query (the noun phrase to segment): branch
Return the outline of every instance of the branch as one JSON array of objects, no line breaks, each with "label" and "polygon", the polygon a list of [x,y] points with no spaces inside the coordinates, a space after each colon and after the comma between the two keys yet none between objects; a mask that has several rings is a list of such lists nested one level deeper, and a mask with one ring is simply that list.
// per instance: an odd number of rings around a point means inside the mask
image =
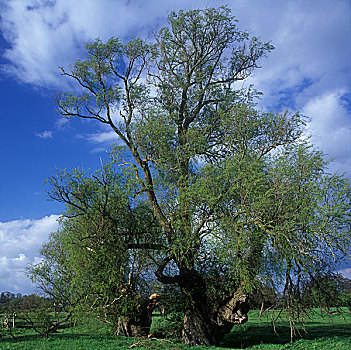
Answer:
[{"label": "branch", "polygon": [[155,271],[155,275],[158,281],[164,284],[175,284],[179,282],[180,281],[180,277],[179,275],[173,276],[167,276],[163,274],[163,272],[168,263],[172,260],[173,260],[173,256],[168,256],[170,257],[166,257],[159,266],[157,270]]},{"label": "branch", "polygon": [[163,245],[154,243],[131,243],[127,245],[127,249],[138,249],[155,250],[161,250],[167,248]]}]

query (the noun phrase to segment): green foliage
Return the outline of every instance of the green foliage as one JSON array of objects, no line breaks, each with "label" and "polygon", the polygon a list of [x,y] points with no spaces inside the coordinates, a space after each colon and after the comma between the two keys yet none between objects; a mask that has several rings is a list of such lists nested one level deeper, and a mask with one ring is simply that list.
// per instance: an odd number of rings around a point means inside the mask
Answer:
[{"label": "green foliage", "polygon": [[326,274],[314,276],[313,279],[304,285],[302,293],[302,297],[306,305],[316,307],[324,307],[328,308],[333,307],[351,307],[351,280],[342,277],[341,275],[329,273]]},{"label": "green foliage", "polygon": [[258,111],[255,105],[256,90],[239,87],[238,82],[245,80],[258,65],[259,60],[274,48],[238,28],[236,21],[227,7],[211,9],[171,12],[168,18],[168,26],[159,30],[152,41],[137,39],[124,43],[113,37],[105,43],[98,39],[87,44],[87,58],[78,61],[68,70],[62,68],[62,73],[80,85],[81,91],[63,93],[57,102],[61,116],[96,120],[111,127],[124,147],[115,147],[111,153],[112,163],[90,178],[77,169],[71,173],[63,171],[50,180],[52,198],[67,204],[66,218],[41,252],[56,263],[31,270],[36,280],[49,281],[56,294],[62,290],[67,302],[73,305],[84,299],[122,315],[135,312],[139,304],[140,295],[145,296],[147,289],[157,284],[176,284],[192,302],[183,307],[192,312],[195,308],[210,324],[232,322],[232,317],[218,322],[217,314],[236,293],[254,293],[262,284],[283,292],[279,302],[289,313],[292,327],[301,307],[301,293],[303,286],[317,274],[325,274],[333,269],[333,259],[349,258],[350,240],[350,181],[340,175],[327,173],[329,162],[304,139],[305,117],[297,113],[270,113]]},{"label": "green foliage", "polygon": [[157,317],[153,322],[152,330],[163,336],[167,338],[177,339],[181,338],[184,320],[184,312],[179,312],[174,311],[169,313],[162,317]]},{"label": "green foliage", "polygon": [[114,322],[121,316],[133,316],[142,301],[141,294],[145,294],[145,269],[149,267],[148,254],[144,247],[150,244],[157,244],[158,228],[157,221],[149,210],[141,200],[128,197],[128,184],[123,185],[123,177],[113,171],[110,164],[94,174],[86,175],[82,170],[76,169],[71,172],[59,171],[57,176],[49,179],[51,187],[51,197],[66,204],[67,209],[62,218],[57,232],[52,233],[48,242],[43,246],[41,253],[45,259],[41,264],[30,266],[29,273],[33,280],[38,283],[44,292],[52,296],[68,310],[80,307],[99,309],[102,315],[107,315]]}]

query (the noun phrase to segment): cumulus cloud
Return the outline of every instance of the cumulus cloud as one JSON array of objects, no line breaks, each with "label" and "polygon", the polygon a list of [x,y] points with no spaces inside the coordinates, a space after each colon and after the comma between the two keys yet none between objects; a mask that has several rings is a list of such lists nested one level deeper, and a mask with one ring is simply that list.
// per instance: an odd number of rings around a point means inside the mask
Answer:
[{"label": "cumulus cloud", "polygon": [[[117,135],[115,131],[111,130],[110,126],[104,125],[98,125],[98,128],[96,128],[94,133],[82,134],[77,135],[77,137],[86,140],[91,143],[101,144],[90,152],[93,153],[100,153],[101,151],[105,151],[109,148],[111,144],[120,144],[122,143],[120,139]],[[121,121],[123,124],[123,119],[120,113],[120,109],[111,111],[111,118],[117,126]],[[107,148],[102,148],[101,145],[105,147]]]},{"label": "cumulus cloud", "polygon": [[312,99],[305,105],[302,111],[305,115],[309,116],[311,120],[308,124],[308,132],[312,138],[312,142],[330,156],[335,157],[336,161],[333,170],[339,169],[342,171],[351,172],[351,159],[350,155],[351,149],[351,115],[343,102],[343,91],[330,92]]},{"label": "cumulus cloud", "polygon": [[270,54],[268,58],[261,61],[263,69],[257,70],[252,78],[256,86],[264,92],[265,103],[275,105],[278,99],[284,107],[290,107],[293,103],[298,109],[317,94],[321,94],[338,89],[349,89],[350,63],[350,3],[346,1],[335,2],[328,0],[324,0],[309,2],[297,0],[295,1],[270,1],[271,5],[267,7],[265,2],[256,2],[250,9],[247,19],[248,28],[255,29],[255,34],[261,35],[266,40],[271,40],[276,49]]},{"label": "cumulus cloud", "polygon": [[[271,6],[266,6],[267,2],[254,2],[247,13],[243,13],[243,19],[248,28],[252,29],[255,34],[262,35],[263,39],[272,41],[276,49],[261,61],[263,68],[256,71],[248,81],[264,94],[260,106],[266,109],[277,111],[287,108],[294,111],[301,111],[310,119],[307,132],[312,135],[311,141],[331,158],[335,158],[335,163],[331,167],[332,172],[338,170],[351,174],[351,119],[350,106],[343,102],[349,98],[351,91],[350,87],[351,35],[350,1],[333,1],[323,0],[309,2],[298,0],[295,1],[270,1]],[[243,10],[247,8],[245,2],[241,1],[238,9]]]},{"label": "cumulus cloud", "polygon": [[83,139],[93,144],[98,144],[98,148],[94,146],[90,151],[91,154],[100,153],[104,153],[109,151],[111,147],[111,144],[121,144],[121,141],[115,132],[108,129],[105,132],[106,128],[102,128],[103,130],[95,133],[87,134],[81,134],[77,135],[77,138]]},{"label": "cumulus cloud", "polygon": [[45,130],[47,131],[44,131],[40,133],[36,133],[36,136],[43,139],[52,138],[53,136],[53,135],[52,131]]},{"label": "cumulus cloud", "polygon": [[171,3],[152,0],[146,2],[141,0],[132,1],[116,0],[87,0],[83,2],[71,0],[59,0],[55,1],[39,0],[13,0],[0,5],[2,15],[0,28],[5,39],[9,42],[10,46],[4,53],[4,57],[8,60],[8,64],[2,66],[3,71],[26,83],[53,87],[62,86],[63,82],[59,74],[58,66],[67,66],[80,56],[85,43],[98,37],[105,40],[112,36],[118,36],[122,38],[129,38],[137,34],[145,37],[150,35],[156,23],[164,20],[168,11],[174,8],[183,8],[203,6],[203,2],[196,0],[191,2],[183,0],[178,0]]},{"label": "cumulus cloud", "polygon": [[339,270],[338,273],[342,275],[345,278],[351,279],[351,268],[344,268],[346,269]]},{"label": "cumulus cloud", "polygon": [[[7,61],[2,70],[26,83],[53,88],[62,87],[68,81],[59,76],[58,66],[67,66],[84,54],[84,42],[99,37],[104,40],[112,36],[118,36],[123,40],[135,36],[149,37],[155,29],[166,23],[167,13],[171,10],[228,5],[239,20],[239,28],[250,30],[251,34],[259,36],[265,41],[271,40],[276,49],[259,63],[264,67],[255,71],[246,84],[254,83],[255,87],[265,94],[259,106],[272,110],[281,110],[286,108],[303,111],[312,119],[309,128],[317,133],[314,139],[318,146],[332,157],[336,157],[343,170],[350,164],[351,156],[346,150],[349,128],[349,108],[341,103],[341,94],[350,94],[350,76],[351,46],[350,2],[346,0],[335,1],[329,0],[310,1],[300,0],[269,0],[265,1],[255,0],[248,2],[244,0],[221,1],[217,0],[175,0],[167,3],[162,0],[136,1],[112,0],[87,0],[83,2],[68,0],[13,0],[0,5],[2,16],[0,27],[2,34],[10,45],[3,54]],[[109,139],[108,133],[90,136],[92,141],[101,142],[104,138]],[[327,106],[328,111],[317,111],[323,104]],[[327,124],[332,137],[326,137]]]},{"label": "cumulus cloud", "polygon": [[49,233],[54,232],[58,227],[58,215],[50,215],[37,220],[25,219],[6,222],[0,222],[0,291],[7,291],[25,293],[31,293],[35,290],[35,286],[31,282],[25,275],[25,270],[28,264],[40,262],[39,250],[42,244],[48,239]]},{"label": "cumulus cloud", "polygon": [[108,131],[106,132],[95,133],[87,135],[86,134],[86,138],[90,141],[98,143],[110,143],[118,141],[116,133],[113,131]]},{"label": "cumulus cloud", "polygon": [[87,0],[83,2],[68,0],[47,1],[43,0],[14,0],[2,5],[1,31],[10,46],[5,52],[5,56],[8,60],[6,70],[26,82],[40,84],[59,84],[57,67],[73,62],[81,52],[84,42],[99,37],[104,40],[114,35],[126,40],[134,35],[149,36],[156,27],[164,24],[168,12],[172,10],[212,6],[217,7],[225,3],[233,10],[233,14],[240,20],[239,27],[250,30],[252,34],[261,36],[265,40],[271,40],[277,49],[267,59],[262,61],[264,69],[255,74],[255,83],[267,93],[272,89],[284,90],[303,83],[306,78],[322,80],[319,84],[330,83],[335,87],[341,83],[348,84],[349,60],[350,56],[349,52],[350,44],[348,37],[350,33],[350,5],[347,0],[339,1],[321,0],[317,2],[308,2],[301,0],[271,0],[263,2],[259,0],[250,1],[250,5],[245,1],[222,1],[176,0],[169,2],[158,0],[141,1],[105,0]]}]

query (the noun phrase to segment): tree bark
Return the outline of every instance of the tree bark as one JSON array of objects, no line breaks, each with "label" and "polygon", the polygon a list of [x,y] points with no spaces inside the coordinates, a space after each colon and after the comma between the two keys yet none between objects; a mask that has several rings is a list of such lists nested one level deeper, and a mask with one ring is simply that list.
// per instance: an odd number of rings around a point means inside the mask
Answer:
[{"label": "tree bark", "polygon": [[150,332],[151,321],[147,320],[143,318],[141,319],[138,317],[124,317],[118,319],[118,323],[117,327],[116,334],[128,337],[146,337]]},{"label": "tree bark", "polygon": [[184,326],[182,334],[182,339],[183,343],[191,345],[205,345],[209,346],[212,345],[219,346],[221,341],[225,335],[229,333],[235,324],[241,324],[247,322],[248,319],[247,314],[249,309],[247,301],[248,301],[248,296],[244,294],[238,293],[233,296],[230,300],[215,313],[208,312],[197,310],[188,310],[185,315],[184,320]]},{"label": "tree bark", "polygon": [[155,297],[154,299],[149,299],[140,305],[139,312],[131,317],[119,317],[118,321],[116,333],[118,335],[122,335],[128,337],[147,337],[149,334],[152,321],[152,312],[157,304]]},{"label": "tree bark", "polygon": [[183,343],[191,345],[208,345],[206,346],[214,345],[218,346],[225,335],[231,331],[233,324],[227,323],[225,325],[219,326],[212,320],[207,316],[199,312],[199,310],[194,310],[190,311],[187,311],[184,318],[184,327],[182,333],[182,339]]},{"label": "tree bark", "polygon": [[189,309],[185,311],[184,326],[182,334],[182,339],[183,343],[191,345],[213,345],[218,346],[225,335],[230,332],[235,324],[241,324],[247,322],[248,318],[247,314],[249,310],[248,299],[248,294],[238,290],[230,296],[224,300],[218,301],[215,306],[208,300],[205,283],[199,275],[192,271],[191,274],[191,288],[187,282],[180,283],[183,291],[189,296],[191,301]]}]

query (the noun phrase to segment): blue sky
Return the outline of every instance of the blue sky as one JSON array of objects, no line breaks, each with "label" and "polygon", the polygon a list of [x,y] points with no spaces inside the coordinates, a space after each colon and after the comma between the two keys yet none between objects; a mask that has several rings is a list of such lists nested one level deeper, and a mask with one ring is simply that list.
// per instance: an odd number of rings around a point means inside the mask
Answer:
[{"label": "blue sky", "polygon": [[[266,41],[271,40],[276,49],[266,58],[261,61],[262,69],[256,71],[245,84],[253,83],[257,89],[264,93],[260,108],[278,111],[288,108],[293,111],[299,110],[310,118],[306,131],[311,137],[313,143],[336,161],[330,170],[351,173],[351,104],[350,72],[351,52],[350,16],[351,10],[349,0],[231,0],[225,1],[165,0],[81,0],[0,0],[0,97],[1,101],[0,118],[0,291],[29,293],[35,291],[34,286],[23,276],[26,264],[40,261],[38,250],[49,234],[57,228],[57,217],[63,209],[61,205],[48,201],[44,183],[45,179],[54,173],[56,168],[71,168],[77,166],[94,169],[98,167],[110,143],[115,140],[113,133],[99,125],[80,121],[62,121],[55,111],[54,99],[58,92],[67,89],[67,83],[59,74],[58,66],[67,66],[84,55],[84,42],[99,37],[104,40],[112,36],[128,39],[133,35],[147,37],[157,28],[165,24],[167,13],[172,10],[228,5],[239,21],[239,26]],[[351,278],[351,266],[343,266],[343,273]]]}]

